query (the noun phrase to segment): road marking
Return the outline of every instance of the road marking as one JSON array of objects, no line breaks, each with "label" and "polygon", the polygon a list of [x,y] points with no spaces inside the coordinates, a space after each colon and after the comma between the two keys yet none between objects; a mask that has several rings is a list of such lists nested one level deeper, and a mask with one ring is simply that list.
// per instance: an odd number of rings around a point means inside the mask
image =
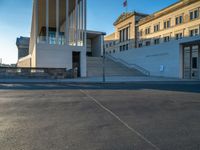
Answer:
[{"label": "road marking", "polygon": [[86,92],[82,90],[79,91],[82,93],[92,100],[103,109],[109,113],[120,122],[126,127],[141,138],[143,140],[147,143],[151,145],[151,146],[155,148],[155,150],[160,150],[160,148],[159,148],[154,144],[146,138],[136,130],[135,129],[131,127],[117,115],[109,109],[102,104],[96,99],[88,94],[86,90]]}]

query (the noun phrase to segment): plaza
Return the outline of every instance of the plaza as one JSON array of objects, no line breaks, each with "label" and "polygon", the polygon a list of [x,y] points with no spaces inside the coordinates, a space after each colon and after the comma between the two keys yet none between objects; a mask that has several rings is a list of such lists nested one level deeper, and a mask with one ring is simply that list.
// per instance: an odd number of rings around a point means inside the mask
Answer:
[{"label": "plaza", "polygon": [[0,146],[2,150],[14,150],[18,149],[41,150],[47,149],[60,150],[78,150],[82,149],[99,150],[193,150],[199,150],[200,114],[199,106],[200,107],[199,95],[200,84],[193,82],[186,83],[182,82],[161,82],[143,83],[114,84],[27,84],[0,84]]}]

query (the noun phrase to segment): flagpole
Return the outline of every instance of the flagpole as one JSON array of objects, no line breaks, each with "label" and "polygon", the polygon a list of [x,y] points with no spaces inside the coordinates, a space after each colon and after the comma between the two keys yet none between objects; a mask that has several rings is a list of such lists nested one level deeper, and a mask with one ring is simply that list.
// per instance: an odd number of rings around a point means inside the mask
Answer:
[{"label": "flagpole", "polygon": [[126,14],[128,11],[128,0],[127,1],[126,10]]},{"label": "flagpole", "polygon": [[126,12],[127,14],[128,10],[128,2],[127,0]]},{"label": "flagpole", "polygon": [[128,0],[124,0],[123,5],[125,9],[125,13],[129,12],[128,11]]}]

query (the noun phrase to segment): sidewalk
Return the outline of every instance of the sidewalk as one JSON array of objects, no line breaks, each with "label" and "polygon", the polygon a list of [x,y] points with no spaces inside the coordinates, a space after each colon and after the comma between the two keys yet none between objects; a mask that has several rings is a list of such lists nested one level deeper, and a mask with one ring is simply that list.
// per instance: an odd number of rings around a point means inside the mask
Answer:
[{"label": "sidewalk", "polygon": [[[16,83],[102,83],[103,81],[102,77],[89,77],[91,78],[86,78],[68,79],[0,79],[0,83],[5,83],[9,84]],[[198,80],[190,80],[174,78],[155,77],[135,77],[117,76],[114,76],[110,77],[106,77],[106,83],[122,83],[139,82],[171,82],[192,81],[192,82],[197,81],[198,83]]]}]

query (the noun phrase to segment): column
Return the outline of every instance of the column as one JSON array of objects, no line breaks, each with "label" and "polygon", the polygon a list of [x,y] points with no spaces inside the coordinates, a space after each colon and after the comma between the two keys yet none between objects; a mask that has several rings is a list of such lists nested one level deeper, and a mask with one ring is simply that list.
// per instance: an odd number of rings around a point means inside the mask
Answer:
[{"label": "column", "polygon": [[46,42],[48,45],[49,41],[49,0],[46,0]]},{"label": "column", "polygon": [[75,44],[77,47],[78,37],[78,0],[76,0],[75,9],[75,21],[76,19],[75,23],[76,21],[75,26],[75,43],[77,44]]},{"label": "column", "polygon": [[66,45],[69,45],[69,0],[66,0],[66,20],[65,33],[65,38],[66,42],[65,40]]},{"label": "column", "polygon": [[84,6],[83,8],[84,4],[83,6],[83,0],[81,0],[81,37],[82,47],[84,43]]},{"label": "column", "polygon": [[59,0],[56,0],[56,44],[59,44]]},{"label": "column", "polygon": [[39,42],[37,41],[38,39],[38,0],[33,1],[35,2],[35,43]]},{"label": "column", "polygon": [[84,34],[84,46],[87,47],[86,39],[87,37],[86,33],[86,29],[87,23],[86,24],[87,19],[86,8],[87,10],[86,1],[87,0],[83,0],[83,4],[84,14],[84,30],[83,28],[84,32],[83,30]]}]

